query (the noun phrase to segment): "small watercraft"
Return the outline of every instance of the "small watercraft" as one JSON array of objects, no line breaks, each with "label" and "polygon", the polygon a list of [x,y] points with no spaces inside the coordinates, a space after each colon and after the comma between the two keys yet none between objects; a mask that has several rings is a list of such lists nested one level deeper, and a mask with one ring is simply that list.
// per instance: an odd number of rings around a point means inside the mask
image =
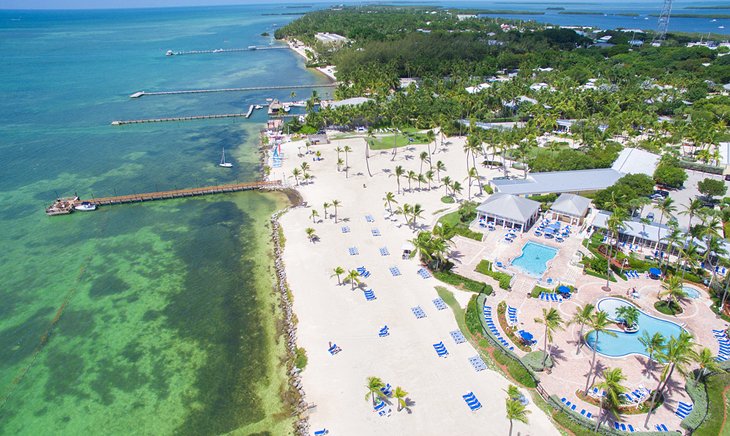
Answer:
[{"label": "small watercraft", "polygon": [[93,204],[89,202],[83,202],[74,206],[74,210],[79,211],[93,211],[97,208],[96,204]]},{"label": "small watercraft", "polygon": [[169,50],[166,52],[166,56],[171,56],[175,55],[175,52],[171,51],[173,50]]},{"label": "small watercraft", "polygon": [[225,151],[223,147],[221,160],[218,166],[226,168],[230,168],[233,166],[232,163],[230,163],[226,162],[225,157]]}]

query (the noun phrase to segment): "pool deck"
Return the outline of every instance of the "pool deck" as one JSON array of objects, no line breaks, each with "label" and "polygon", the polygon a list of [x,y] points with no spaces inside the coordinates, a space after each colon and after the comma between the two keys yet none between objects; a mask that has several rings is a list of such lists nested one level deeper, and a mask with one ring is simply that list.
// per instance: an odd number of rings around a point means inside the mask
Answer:
[{"label": "pool deck", "polygon": [[[486,300],[493,306],[504,300],[509,306],[518,308],[518,329],[523,329],[533,334],[537,343],[536,348],[543,349],[544,327],[533,320],[541,315],[543,308],[555,306],[567,323],[578,307],[611,296],[625,297],[634,287],[641,296],[630,300],[648,315],[680,324],[694,335],[695,341],[709,348],[717,355],[718,344],[711,331],[728,326],[712,312],[703,290],[703,298],[681,302],[684,313],[675,317],[664,316],[653,308],[662,283],[645,277],[612,283],[610,292],[603,291],[605,280],[583,274],[575,252],[587,252],[581,244],[583,235],[574,234],[563,243],[536,237],[531,233],[520,234],[512,244],[503,242],[506,230],[499,228],[494,231],[485,231],[485,240],[481,243],[459,237],[455,238],[455,271],[465,276],[490,283],[497,293]],[[571,325],[554,335],[552,355],[556,362],[551,374],[541,373],[541,385],[550,393],[565,398],[578,405],[577,410],[585,409],[597,416],[598,407],[577,398],[575,391],[585,389],[593,350],[584,344],[578,351],[579,325]],[[541,282],[507,266],[507,272],[516,273],[511,292],[499,288],[495,280],[473,271],[481,259],[498,260],[506,263],[520,255],[523,246],[528,240],[561,249],[551,262]],[[642,385],[651,390],[657,386],[660,369],[656,368],[647,371],[647,358],[639,354],[615,358],[598,355],[596,359],[596,367],[599,373],[606,368],[621,367],[627,379],[624,385],[632,390]],[[668,400],[651,416],[648,429],[653,430],[655,424],[665,424],[669,428],[679,430],[681,419],[674,413],[679,401],[692,403],[685,391],[683,377],[675,372],[667,388]],[[548,276],[554,280],[552,287],[559,282],[576,286],[580,290],[562,303],[550,303],[528,297],[535,284],[545,285]],[[622,423],[631,424],[638,430],[642,429],[646,414],[622,416]],[[591,384],[600,381],[600,377],[592,376]],[[527,354],[515,348],[517,355]]]}]

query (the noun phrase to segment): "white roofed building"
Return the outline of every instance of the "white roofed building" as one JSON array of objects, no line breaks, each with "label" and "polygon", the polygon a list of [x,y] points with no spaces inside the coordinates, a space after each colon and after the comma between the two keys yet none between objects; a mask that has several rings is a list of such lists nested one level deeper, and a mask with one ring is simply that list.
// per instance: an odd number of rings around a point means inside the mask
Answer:
[{"label": "white roofed building", "polygon": [[591,203],[590,199],[574,194],[562,193],[552,205],[549,212],[552,213],[552,218],[561,221],[569,223],[572,225],[581,225],[589,212]]},{"label": "white roofed building", "polygon": [[631,148],[624,148],[619,154],[611,168],[624,174],[645,174],[652,177],[655,170],[660,160],[660,156],[641,149]]},{"label": "white roofed building", "polygon": [[535,223],[540,211],[540,203],[536,201],[523,198],[508,194],[495,193],[476,208],[477,214],[477,222],[482,226],[486,226],[491,223],[506,227],[518,229],[523,232],[527,231]]}]

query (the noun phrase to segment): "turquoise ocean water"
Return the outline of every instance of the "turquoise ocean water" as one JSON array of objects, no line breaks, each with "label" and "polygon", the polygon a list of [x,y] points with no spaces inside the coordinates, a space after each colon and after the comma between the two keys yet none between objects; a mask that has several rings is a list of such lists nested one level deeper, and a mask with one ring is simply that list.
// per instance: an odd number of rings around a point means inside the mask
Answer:
[{"label": "turquoise ocean water", "polygon": [[[258,178],[257,137],[266,115],[261,111],[250,120],[237,119],[113,127],[111,120],[199,114],[240,112],[268,97],[289,98],[289,91],[128,98],[132,91],[325,83],[325,78],[304,68],[302,60],[287,50],[192,56],[166,57],[164,51],[242,47],[270,44],[270,39],[259,35],[295,17],[263,14],[292,12],[281,5],[240,7],[122,11],[29,12],[0,10],[0,163],[0,278],[0,434],[218,434],[233,431],[283,433],[287,427],[280,424],[280,366],[275,355],[267,217],[284,203],[282,196],[247,193],[103,208],[95,212],[47,218],[43,208],[58,195],[102,196],[250,180]],[[234,169],[216,167],[223,147]],[[309,90],[297,90],[303,99],[310,95]]]}]

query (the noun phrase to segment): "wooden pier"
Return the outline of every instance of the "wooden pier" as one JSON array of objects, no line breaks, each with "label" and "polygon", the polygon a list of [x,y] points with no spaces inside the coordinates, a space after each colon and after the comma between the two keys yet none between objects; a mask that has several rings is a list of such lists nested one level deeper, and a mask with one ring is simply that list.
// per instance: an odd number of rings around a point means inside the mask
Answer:
[{"label": "wooden pier", "polygon": [[166,56],[176,56],[186,55],[207,54],[229,53],[238,52],[255,51],[268,50],[284,50],[290,48],[287,46],[250,46],[246,48],[213,49],[205,50],[200,50],[178,51],[169,50],[166,52]]},{"label": "wooden pier", "polygon": [[214,89],[172,90],[174,91],[152,91],[154,92],[140,91],[136,92],[130,95],[130,98],[139,98],[145,96],[156,96],[169,95],[192,94],[209,93],[230,92],[246,92],[253,91],[276,90],[298,89],[317,88],[330,88],[338,86],[337,83],[328,83],[324,84],[300,85],[285,85],[273,86],[251,87],[226,88]]},{"label": "wooden pier", "polygon": [[[146,193],[107,197],[84,200],[84,203],[99,206],[125,204],[169,199],[199,196],[254,190],[272,190],[281,189],[283,186],[280,180],[273,181],[264,181],[213,186]],[[66,210],[63,214],[67,214],[73,212],[73,206],[83,203],[78,197],[74,197],[71,205]],[[68,202],[70,199],[58,199],[51,207],[46,210],[49,215],[57,215],[63,213],[49,213],[49,210],[54,211],[53,206],[62,200]]]},{"label": "wooden pier", "polygon": [[209,119],[233,118],[240,117],[248,118],[251,114],[251,110],[247,113],[219,114],[171,117],[148,119],[126,120],[116,120],[111,122],[111,125],[118,126],[132,124],[159,123],[166,122],[187,121]]}]

